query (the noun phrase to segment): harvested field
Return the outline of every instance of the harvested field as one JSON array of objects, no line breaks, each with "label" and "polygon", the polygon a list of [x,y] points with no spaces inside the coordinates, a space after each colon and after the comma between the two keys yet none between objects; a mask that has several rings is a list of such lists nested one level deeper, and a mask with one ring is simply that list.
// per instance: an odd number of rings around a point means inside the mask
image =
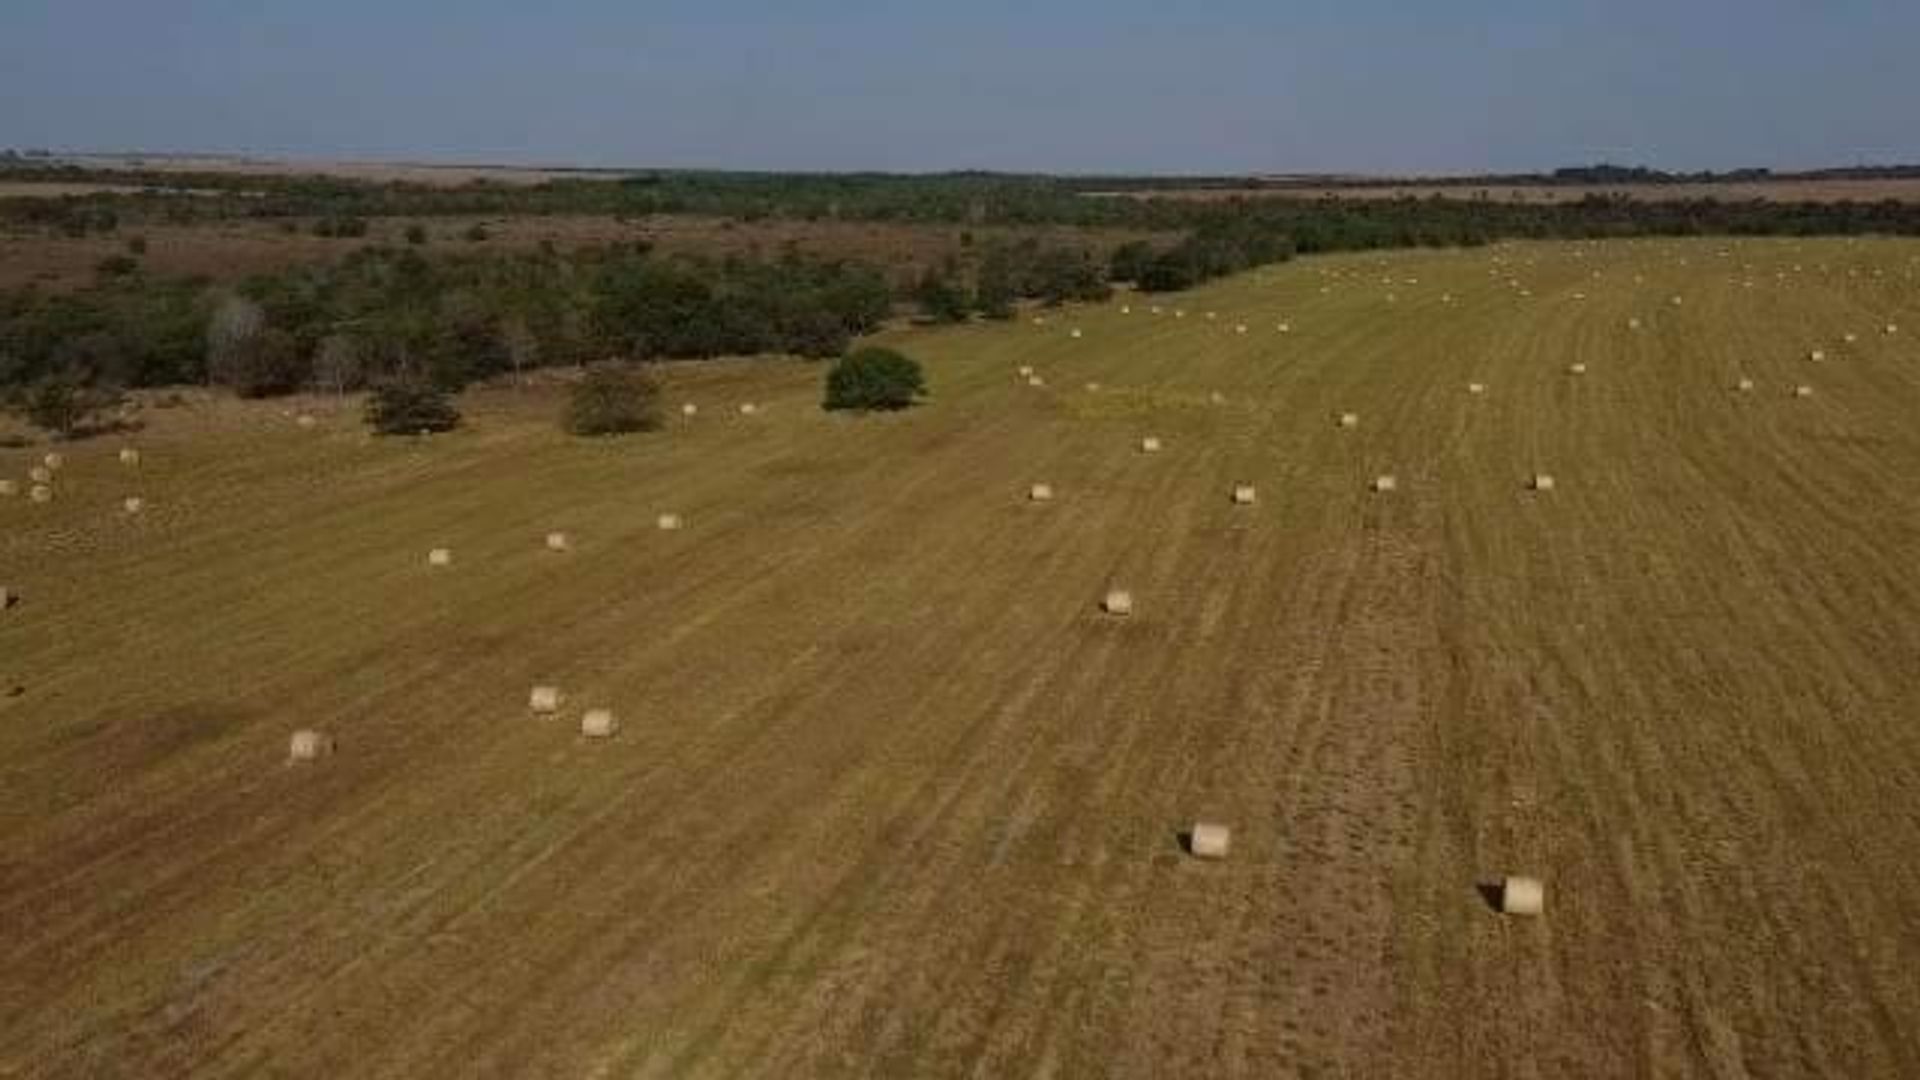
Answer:
[{"label": "harvested field", "polygon": [[1622,198],[1645,201],[1713,199],[1721,201],[1836,202],[1920,201],[1920,179],[1848,179],[1790,180],[1686,183],[1598,184],[1442,184],[1399,183],[1250,185],[1242,188],[1210,187],[1101,193],[1094,197],[1168,198],[1209,201],[1268,198],[1384,200],[1433,198],[1508,203],[1548,203],[1577,202],[1589,197]]},{"label": "harvested field", "polygon": [[[138,473],[118,464],[118,439],[69,445],[55,503],[0,500],[0,579],[23,598],[0,622],[0,887],[0,1076],[325,1076],[1906,1077],[1920,1066],[1920,342],[1884,324],[1920,325],[1920,243],[1695,241],[1501,247],[1306,260],[1216,284],[1178,302],[1228,321],[1121,316],[1119,302],[1070,312],[1084,340],[1026,322],[887,334],[929,368],[929,404],[864,420],[819,411],[820,365],[723,362],[666,371],[666,394],[722,419],[621,440],[571,440],[554,429],[558,389],[469,393],[468,429],[423,441],[363,439],[352,402],[210,402],[145,411]],[[1228,859],[1189,858],[1180,835],[1202,821],[1232,828]],[[1543,883],[1538,917],[1501,915],[1505,880]],[[289,736],[307,728],[338,740],[324,760],[288,767]],[[1828,349],[1815,398],[1791,399],[1811,348]],[[1023,364],[1099,394],[1029,388],[1009,375]],[[0,449],[0,477],[21,477],[46,448]],[[1068,496],[1041,511],[1014,495],[1038,477]],[[617,714],[616,738],[582,738],[584,709]],[[533,685],[565,687],[556,717],[529,713]],[[1139,600],[1127,619],[1098,610],[1116,584]],[[531,541],[554,529],[575,538],[564,559]],[[1548,467],[1561,483],[1543,498],[1524,479]],[[458,552],[450,570],[425,565],[430,545]],[[686,515],[686,531],[656,529],[663,507]],[[119,513],[134,478],[150,509]],[[1727,393],[1742,375],[1775,392]],[[1132,452],[1147,430],[1169,451]]]}]

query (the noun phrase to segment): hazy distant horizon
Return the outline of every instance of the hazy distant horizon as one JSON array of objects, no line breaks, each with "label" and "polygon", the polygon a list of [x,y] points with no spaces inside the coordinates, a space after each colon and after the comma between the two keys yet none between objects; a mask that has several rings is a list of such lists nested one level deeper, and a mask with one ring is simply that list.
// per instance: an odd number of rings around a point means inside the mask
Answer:
[{"label": "hazy distant horizon", "polygon": [[261,9],[208,0],[156,5],[130,0],[13,0],[0,15],[0,146],[80,152],[185,153],[282,159],[560,168],[932,172],[969,170],[1070,175],[1277,175],[1445,176],[1529,172],[1604,162],[1683,172],[1753,168],[1785,170],[1920,162],[1920,127],[1909,118],[1920,80],[1905,44],[1920,38],[1920,4],[1848,0],[1817,6],[1786,0],[1592,4],[1473,0],[1434,11],[1374,0],[1343,3],[1222,0],[1199,12],[1132,0],[982,1],[964,8],[896,10],[868,3],[778,5],[762,0],[667,0],[642,7],[609,0],[567,0],[538,8],[481,0],[453,12],[414,0],[340,0],[332,5]]}]

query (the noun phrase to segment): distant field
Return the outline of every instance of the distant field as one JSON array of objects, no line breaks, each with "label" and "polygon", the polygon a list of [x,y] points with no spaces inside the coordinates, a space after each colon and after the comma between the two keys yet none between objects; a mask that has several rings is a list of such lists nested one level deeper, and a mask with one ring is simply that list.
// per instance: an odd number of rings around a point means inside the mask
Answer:
[{"label": "distant field", "polygon": [[479,181],[511,185],[533,185],[560,179],[594,178],[615,180],[626,172],[583,169],[555,169],[489,165],[446,165],[426,163],[289,160],[235,156],[154,156],[83,154],[61,156],[59,160],[94,169],[155,169],[175,173],[292,177],[322,175],[379,183],[397,182],[452,187]]},{"label": "distant field", "polygon": [[1694,199],[1838,202],[1843,201],[1920,201],[1920,180],[1852,180],[1677,184],[1565,185],[1347,185],[1266,187],[1241,189],[1173,189],[1124,193],[1133,198],[1163,197],[1202,200],[1223,200],[1233,198],[1315,198],[1386,199],[1442,197],[1447,199],[1547,203],[1578,201],[1592,195],[1657,201]]},{"label": "distant field", "polygon": [[[1105,255],[1132,238],[1171,244],[1178,234],[1124,229],[1090,229],[1067,226],[1018,227],[905,225],[883,223],[778,221],[746,223],[692,215],[657,216],[623,221],[601,216],[529,216],[419,219],[432,237],[430,251],[530,250],[547,241],[564,250],[617,241],[651,240],[660,251],[724,257],[731,254],[777,257],[790,245],[807,254],[868,262],[900,281],[910,281],[948,257],[963,254],[963,233],[978,243],[1034,237],[1049,245],[1084,247]],[[311,235],[310,222],[299,222],[302,231],[288,234],[275,222],[231,221],[210,224],[128,227],[113,235],[73,238],[44,231],[0,233],[0,289],[36,282],[54,289],[79,287],[95,281],[95,267],[105,257],[125,253],[128,238],[137,234],[149,239],[142,265],[152,274],[201,275],[224,281],[340,258],[366,245],[405,246],[405,231],[415,219],[385,218],[370,222],[366,238],[332,239]],[[484,224],[492,237],[483,244],[469,243],[462,236],[475,223]]]},{"label": "distant field", "polygon": [[[22,597],[0,624],[0,1076],[325,1076],[1906,1077],[1920,1066],[1920,243],[1860,240],[1531,245],[1304,260],[1158,302],[1134,298],[1018,323],[891,335],[930,367],[933,401],[908,414],[858,421],[818,411],[819,367],[784,360],[675,367],[668,400],[701,408],[663,433],[603,443],[558,435],[552,390],[470,393],[468,430],[425,441],[368,441],[347,402],[148,408],[142,433],[70,446],[53,504],[0,498],[0,580]],[[1512,872],[1545,879],[1544,918],[1496,915],[1477,887]],[[1194,861],[1176,839],[1196,819],[1233,826],[1227,861]],[[283,765],[291,731],[335,732],[341,752],[316,766]],[[617,738],[583,741],[579,708],[617,710]],[[562,718],[527,714],[535,683],[566,689]],[[0,477],[20,478],[44,448],[0,450]],[[1134,591],[1131,619],[1095,611],[1109,585]]]}]

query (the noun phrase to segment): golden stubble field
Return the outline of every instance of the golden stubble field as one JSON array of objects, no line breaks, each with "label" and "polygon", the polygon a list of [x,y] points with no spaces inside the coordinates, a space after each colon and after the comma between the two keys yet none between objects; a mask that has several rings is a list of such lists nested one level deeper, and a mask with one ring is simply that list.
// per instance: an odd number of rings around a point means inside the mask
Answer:
[{"label": "golden stubble field", "polygon": [[[656,436],[578,443],[553,430],[551,390],[469,394],[469,430],[423,442],[365,440],[350,410],[324,401],[150,409],[138,467],[119,463],[117,438],[68,446],[52,504],[0,499],[0,581],[21,597],[0,619],[0,1076],[1910,1076],[1920,1061],[1920,244],[1888,241],[1546,244],[1302,261],[1171,299],[1131,298],[1015,324],[892,335],[928,365],[936,397],[910,414],[856,421],[817,411],[818,367],[774,360],[675,369],[669,399],[701,410]],[[1513,872],[1545,879],[1543,918],[1499,916],[1478,887]],[[1233,827],[1230,859],[1194,861],[1176,835],[1198,819]],[[339,738],[334,757],[287,766],[288,735],[311,726]],[[583,740],[580,709],[615,709],[617,737]],[[528,713],[534,684],[565,689],[560,717]],[[0,450],[0,477],[22,477],[40,450]],[[1096,610],[1112,585],[1135,593],[1130,619]]]}]

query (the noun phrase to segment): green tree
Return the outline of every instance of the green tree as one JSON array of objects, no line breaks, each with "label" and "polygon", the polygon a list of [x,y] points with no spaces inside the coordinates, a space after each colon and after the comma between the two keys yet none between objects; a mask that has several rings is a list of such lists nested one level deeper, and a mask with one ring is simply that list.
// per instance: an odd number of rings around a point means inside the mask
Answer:
[{"label": "green tree", "polygon": [[919,364],[898,352],[886,348],[870,347],[854,351],[837,362],[827,373],[823,406],[826,410],[889,411],[907,408],[926,395],[924,375]]}]

